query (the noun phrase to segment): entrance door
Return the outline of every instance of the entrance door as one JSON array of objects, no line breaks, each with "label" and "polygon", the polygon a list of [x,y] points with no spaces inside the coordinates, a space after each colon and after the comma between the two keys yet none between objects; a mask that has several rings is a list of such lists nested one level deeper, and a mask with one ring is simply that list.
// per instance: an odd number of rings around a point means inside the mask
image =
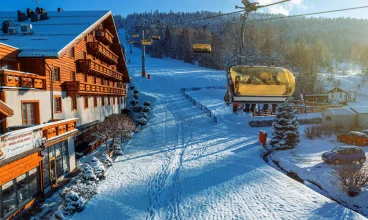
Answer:
[{"label": "entrance door", "polygon": [[50,158],[50,177],[51,183],[53,187],[57,186],[57,181],[58,177],[57,179],[56,164],[56,159],[57,158],[54,157]]}]

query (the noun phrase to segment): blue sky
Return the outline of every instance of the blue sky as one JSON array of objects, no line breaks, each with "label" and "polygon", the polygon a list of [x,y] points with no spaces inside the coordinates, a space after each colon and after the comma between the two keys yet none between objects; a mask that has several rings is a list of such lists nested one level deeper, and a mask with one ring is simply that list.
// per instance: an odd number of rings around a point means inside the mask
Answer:
[{"label": "blue sky", "polygon": [[[38,4],[36,0],[0,0],[1,3],[6,2],[0,10],[9,10],[24,9],[28,7],[33,8],[37,7],[42,7],[48,10],[56,10],[58,6],[66,10],[112,10],[114,14],[121,13],[119,14],[126,15],[135,12],[141,12],[155,10],[163,11],[167,12],[171,10],[175,12],[181,11],[190,12],[200,10],[230,12],[235,10],[234,7],[236,4],[240,5],[242,0],[38,0]],[[368,0],[292,0],[292,2],[282,6],[276,6],[265,11],[268,12],[290,14],[288,15],[329,10],[354,7],[368,5]],[[368,8],[354,11],[336,13],[323,15],[329,17],[338,17],[342,16],[346,17],[367,18],[368,20]],[[258,0],[258,2],[264,3],[264,4],[277,1],[278,0]]]}]

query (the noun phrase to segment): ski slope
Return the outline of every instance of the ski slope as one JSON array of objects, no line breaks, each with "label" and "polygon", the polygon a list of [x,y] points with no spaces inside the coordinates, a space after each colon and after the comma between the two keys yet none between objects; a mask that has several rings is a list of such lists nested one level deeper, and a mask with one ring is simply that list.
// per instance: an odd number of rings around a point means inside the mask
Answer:
[{"label": "ski slope", "polygon": [[[105,180],[100,184],[97,196],[89,202],[85,210],[75,215],[72,219],[301,219],[365,219],[362,216],[330,200],[279,172],[265,163],[260,156],[262,147],[258,145],[258,130],[250,128],[247,124],[245,115],[232,115],[230,109],[226,115],[225,104],[219,107],[222,113],[219,123],[215,124],[202,112],[180,94],[180,88],[202,86],[223,86],[225,82],[225,73],[199,67],[174,60],[147,58],[147,73],[152,75],[150,80],[141,77],[140,52],[136,47],[131,55],[127,46],[128,57],[131,61],[129,71],[135,85],[141,91],[140,102],[150,101],[152,106],[148,125],[135,135],[125,151],[125,155],[117,159]],[[209,92],[207,102],[212,99],[220,105],[221,100],[216,92],[213,97]]]}]

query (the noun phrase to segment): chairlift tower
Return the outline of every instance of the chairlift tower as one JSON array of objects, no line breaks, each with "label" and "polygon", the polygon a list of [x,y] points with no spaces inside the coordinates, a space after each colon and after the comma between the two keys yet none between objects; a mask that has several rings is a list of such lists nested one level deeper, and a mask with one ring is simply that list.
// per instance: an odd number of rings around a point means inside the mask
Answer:
[{"label": "chairlift tower", "polygon": [[[141,44],[142,48],[142,77],[145,77],[146,75],[146,67],[145,52],[145,45]],[[142,39],[144,39],[145,32],[143,28],[142,31]]]}]

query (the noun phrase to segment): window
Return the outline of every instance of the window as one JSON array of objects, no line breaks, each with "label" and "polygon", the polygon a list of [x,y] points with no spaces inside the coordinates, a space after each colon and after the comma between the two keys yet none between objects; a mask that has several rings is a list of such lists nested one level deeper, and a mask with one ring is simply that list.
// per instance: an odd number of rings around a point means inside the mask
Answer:
[{"label": "window", "polygon": [[96,108],[98,106],[97,101],[97,97],[95,96],[93,97],[94,107]]},{"label": "window", "polygon": [[71,81],[76,81],[76,75],[75,71],[72,71],[71,74]]},{"label": "window", "polygon": [[29,199],[29,192],[27,179],[27,175],[25,173],[17,178],[16,177],[17,190],[18,205],[21,204]]},{"label": "window", "polygon": [[68,143],[67,141],[63,141],[62,144],[62,148],[63,162],[64,174],[69,173],[69,162],[68,147]]},{"label": "window", "polygon": [[109,107],[111,103],[110,102],[110,97],[107,97],[108,101],[108,102]]},{"label": "window", "polygon": [[94,84],[97,84],[97,79],[95,75],[94,78]]},{"label": "window", "polygon": [[59,96],[55,97],[54,98],[54,107],[55,109],[54,108],[55,113],[59,113],[62,112],[62,98]]},{"label": "window", "polygon": [[340,92],[340,98],[342,98],[342,92]]},{"label": "window", "polygon": [[54,82],[59,82],[60,80],[60,68],[58,67],[54,67]]},{"label": "window", "polygon": [[85,52],[83,52],[83,59],[87,59],[87,53]]},{"label": "window", "polygon": [[71,107],[72,111],[75,110],[77,110],[77,98],[76,97],[72,97],[71,100]]},{"label": "window", "polygon": [[88,96],[84,97],[84,108],[87,109],[88,107],[88,97],[86,97]]},{"label": "window", "polygon": [[35,103],[22,103],[22,125],[32,125],[36,124],[35,106]]},{"label": "window", "polygon": [[105,104],[105,97],[101,97],[101,105],[104,106]]},{"label": "window", "polygon": [[75,58],[75,48],[73,47],[71,48],[70,49],[70,58]]},{"label": "window", "polygon": [[326,121],[332,121],[331,116],[327,116],[326,119]]},{"label": "window", "polygon": [[42,152],[43,156],[43,160],[42,165],[43,163],[43,170],[42,168],[43,174],[43,184],[44,188],[49,187],[51,183],[50,178],[49,161],[49,151],[48,153],[49,148],[45,148]]},{"label": "window", "polygon": [[30,197],[33,198],[33,197],[37,196],[38,192],[39,192],[38,181],[38,169],[36,168],[32,169],[34,170],[29,171],[29,183]]},{"label": "window", "polygon": [[3,210],[4,216],[15,209],[16,209],[17,206],[16,201],[16,193],[14,183],[14,181],[12,180],[2,185],[2,194],[3,206]]},{"label": "window", "polygon": [[117,104],[115,102],[115,97],[112,97],[113,101],[113,105]]},{"label": "window", "polygon": [[84,82],[88,82],[88,75],[86,74],[84,74]]}]

